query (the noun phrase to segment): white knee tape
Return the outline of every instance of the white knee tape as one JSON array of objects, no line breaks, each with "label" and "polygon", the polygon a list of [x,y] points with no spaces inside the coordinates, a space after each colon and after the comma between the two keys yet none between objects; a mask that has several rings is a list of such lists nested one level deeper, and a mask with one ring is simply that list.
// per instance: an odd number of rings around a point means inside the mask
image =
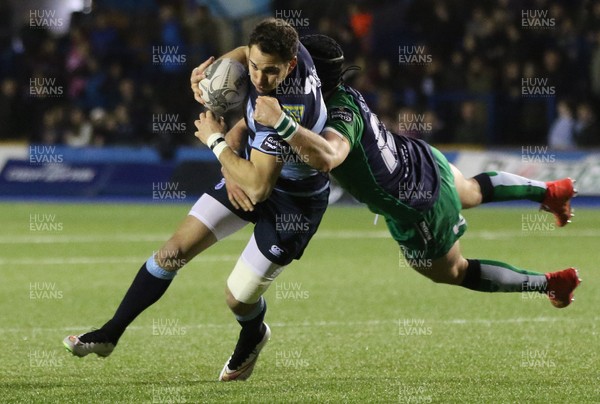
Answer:
[{"label": "white knee tape", "polygon": [[227,281],[227,285],[231,293],[237,301],[248,304],[252,304],[258,302],[263,293],[267,290],[273,280],[259,275],[246,263],[243,257],[240,257],[237,262]]}]

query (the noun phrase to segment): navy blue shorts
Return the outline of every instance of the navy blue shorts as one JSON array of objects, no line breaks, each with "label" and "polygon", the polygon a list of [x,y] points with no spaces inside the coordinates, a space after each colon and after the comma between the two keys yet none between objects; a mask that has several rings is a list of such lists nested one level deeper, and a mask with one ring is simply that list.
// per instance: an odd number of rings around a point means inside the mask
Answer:
[{"label": "navy blue shorts", "polygon": [[310,240],[317,230],[328,204],[329,188],[314,196],[293,196],[274,189],[268,199],[257,204],[253,212],[248,212],[235,208],[228,199],[226,188],[222,180],[217,186],[206,192],[242,219],[255,224],[254,235],[258,246],[262,254],[271,261],[279,265],[288,265],[293,260],[301,257]]}]

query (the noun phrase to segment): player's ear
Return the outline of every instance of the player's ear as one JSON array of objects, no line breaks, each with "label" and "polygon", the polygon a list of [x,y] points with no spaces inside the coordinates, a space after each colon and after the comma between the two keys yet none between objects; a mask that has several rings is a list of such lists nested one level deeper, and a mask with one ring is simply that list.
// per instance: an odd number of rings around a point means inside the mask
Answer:
[{"label": "player's ear", "polygon": [[288,71],[287,69],[287,74],[291,73],[291,72],[296,66],[298,62],[297,60],[297,56],[294,56],[292,60],[289,62]]}]

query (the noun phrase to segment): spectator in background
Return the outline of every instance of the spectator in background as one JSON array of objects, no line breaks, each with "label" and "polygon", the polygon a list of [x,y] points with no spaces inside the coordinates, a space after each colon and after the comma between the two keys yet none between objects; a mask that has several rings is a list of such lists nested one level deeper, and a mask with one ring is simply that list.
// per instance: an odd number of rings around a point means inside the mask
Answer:
[{"label": "spectator in background", "polygon": [[92,126],[92,132],[93,136],[92,140],[91,145],[100,147],[106,145],[110,137],[107,126],[107,116],[106,112],[103,108],[97,107],[90,111],[90,122]]},{"label": "spectator in background", "polygon": [[469,91],[480,94],[490,92],[493,87],[493,76],[481,58],[475,55],[468,64],[467,79],[467,87]]},{"label": "spectator in background", "polygon": [[87,61],[90,55],[90,45],[82,29],[78,28],[73,28],[70,32],[70,39],[69,48],[67,52],[65,63],[65,69],[67,73],[67,93],[69,98],[74,99],[79,99],[82,95],[84,91],[86,83],[86,78],[88,73],[87,68]]},{"label": "spectator in background", "polygon": [[175,57],[185,54],[186,50],[186,46],[184,38],[182,25],[176,15],[174,7],[170,5],[163,5],[160,9],[159,13],[160,23],[160,45],[165,48],[170,47],[173,51],[169,50],[161,55],[172,57],[166,59],[159,64],[161,70],[168,74],[173,74],[181,72],[185,70],[185,66],[178,62]]},{"label": "spectator in background", "polygon": [[[521,94],[522,101],[518,109],[517,115],[513,116],[505,116],[504,119],[516,119],[519,123],[519,134],[524,135],[518,139],[514,139],[521,142],[525,139],[533,144],[541,144],[547,142],[548,130],[550,122],[546,123],[541,117],[545,117],[547,113],[546,108],[548,108],[546,103],[533,99],[528,98]],[[527,59],[522,65],[522,78],[540,78],[541,75],[535,62]]]},{"label": "spectator in background", "polygon": [[10,77],[3,79],[0,83],[0,140],[17,139],[22,133],[19,123],[22,117],[23,109],[18,92],[18,85],[15,79]]},{"label": "spectator in background", "polygon": [[552,149],[564,150],[571,149],[575,147],[574,138],[575,120],[573,114],[573,109],[569,102],[562,100],[558,102],[557,111],[558,115],[556,119],[552,124],[548,136],[548,144]]},{"label": "spectator in background", "polygon": [[460,91],[466,87],[466,79],[464,73],[465,68],[464,63],[464,57],[461,51],[457,50],[451,53],[450,65],[445,65],[441,71],[440,85],[439,86],[441,91]]},{"label": "spectator in background", "polygon": [[103,83],[101,90],[106,101],[106,108],[113,108],[117,106],[122,98],[121,88],[120,84],[123,78],[123,65],[117,60],[111,61],[106,69],[107,71],[107,76]]},{"label": "spectator in background", "polygon": [[108,11],[102,10],[98,10],[95,16],[89,36],[92,52],[95,57],[102,59],[108,55],[118,39],[118,31],[111,23]]},{"label": "spectator in background", "polygon": [[485,126],[484,121],[479,117],[483,115],[477,114],[477,104],[471,101],[466,101],[461,104],[460,115],[461,120],[455,131],[454,141],[459,143],[472,144],[485,144]]},{"label": "spectator in background", "polygon": [[191,14],[186,15],[185,26],[190,46],[190,62],[195,67],[210,57],[221,54],[220,48],[221,40],[221,35],[219,26],[216,20],[211,14],[209,8],[205,5],[198,5]]},{"label": "spectator in background", "polygon": [[544,78],[548,78],[549,85],[555,86],[557,94],[560,94],[564,96],[569,96],[573,90],[573,86],[575,79],[570,77],[569,76],[563,62],[562,57],[558,51],[554,49],[547,49],[543,55],[543,68],[540,75]]},{"label": "spectator in background", "polygon": [[84,112],[80,107],[74,107],[70,109],[68,121],[66,125],[64,136],[64,143],[69,146],[76,147],[88,146],[92,141],[93,129],[92,124],[88,121]]},{"label": "spectator in background", "polygon": [[[593,51],[591,63],[590,67],[591,77],[590,76],[591,82],[592,92],[597,99],[600,100],[600,27],[595,36],[595,47]],[[599,4],[597,8],[600,9],[600,1]]]},{"label": "spectator in background", "polygon": [[349,9],[350,21],[350,25],[355,36],[359,41],[362,50],[368,54],[371,52],[369,41],[373,22],[373,14],[366,5],[358,4],[350,4]]},{"label": "spectator in background", "polygon": [[433,110],[429,109],[424,111],[424,130],[420,133],[421,137],[420,138],[428,142],[435,141],[439,141],[439,136],[441,132],[444,128],[444,124]]},{"label": "spectator in background", "polygon": [[497,104],[497,122],[499,129],[499,133],[501,133],[504,141],[508,142],[515,143],[523,139],[522,126],[518,119],[514,118],[519,116],[522,105],[522,86],[520,64],[515,60],[508,60],[502,66],[502,72],[500,75],[500,88],[501,92]]},{"label": "spectator in background", "polygon": [[[349,83],[360,90],[369,104],[381,104],[381,119],[398,121],[394,111],[402,104],[423,112],[429,106],[445,122],[447,130],[436,134],[432,139],[447,142],[456,134],[456,128],[474,123],[464,119],[460,99],[439,100],[444,93],[475,93],[493,97],[496,103],[495,138],[502,144],[538,144],[547,140],[551,123],[548,119],[548,99],[521,96],[520,78],[547,78],[559,97],[568,97],[579,103],[585,100],[600,101],[600,1],[573,0],[569,2],[527,1],[531,8],[549,11],[557,26],[547,29],[522,26],[521,9],[514,0],[499,0],[492,2],[446,2],[442,0],[413,1],[371,0],[346,1],[298,0],[281,0],[273,3],[274,10],[295,9],[311,20],[309,29],[332,36],[343,46],[348,65],[357,64],[363,68],[353,81],[351,73],[346,76]],[[127,9],[94,7],[90,14],[81,15],[64,37],[56,37],[41,28],[33,30],[25,24],[17,40],[9,30],[11,6],[0,0],[0,38],[0,79],[13,76],[19,85],[15,97],[0,93],[0,117],[9,116],[4,106],[16,101],[22,111],[27,107],[27,118],[20,119],[19,133],[31,141],[42,141],[43,125],[45,112],[65,102],[86,111],[105,111],[105,116],[93,124],[99,130],[92,143],[114,143],[114,128],[133,126],[134,137],[128,141],[155,143],[157,138],[148,128],[154,105],[168,101],[166,113],[179,114],[185,122],[196,112],[181,94],[188,92],[188,71],[211,54],[219,54],[220,36],[219,25],[206,6],[198,6],[196,1],[159,1],[151,11],[132,1]],[[65,95],[61,97],[25,96],[28,80],[35,77],[56,78],[59,85],[64,85]],[[423,45],[424,53],[433,57],[432,62],[422,65],[398,65],[398,45]],[[188,59],[186,63],[152,63],[154,46],[169,46]],[[128,112],[128,124],[117,124],[115,110],[122,103]],[[124,94],[120,86],[126,77],[135,91]],[[186,136],[177,136],[178,144],[186,143]],[[5,125],[0,131],[3,137],[9,130]],[[187,16],[180,10],[190,10]]]},{"label": "spectator in background", "polygon": [[585,102],[578,105],[577,110],[577,117],[574,129],[574,136],[577,146],[582,147],[600,147],[600,124],[597,116],[589,103]]},{"label": "spectator in background", "polygon": [[115,109],[113,113],[114,123],[110,122],[114,125],[112,143],[115,144],[127,144],[131,145],[139,143],[138,138],[139,134],[135,132],[135,128],[132,122],[129,108],[124,104],[120,104]]},{"label": "spectator in background", "polygon": [[46,144],[59,144],[63,143],[65,130],[64,125],[64,106],[55,106],[50,109],[46,110],[43,115],[43,124],[41,134],[41,143]]},{"label": "spectator in background", "polygon": [[98,59],[92,56],[88,60],[88,74],[83,91],[80,98],[79,104],[83,106],[85,109],[90,110],[97,107],[101,107],[105,108],[107,105],[106,97],[102,90],[106,80],[106,74],[102,68]]}]

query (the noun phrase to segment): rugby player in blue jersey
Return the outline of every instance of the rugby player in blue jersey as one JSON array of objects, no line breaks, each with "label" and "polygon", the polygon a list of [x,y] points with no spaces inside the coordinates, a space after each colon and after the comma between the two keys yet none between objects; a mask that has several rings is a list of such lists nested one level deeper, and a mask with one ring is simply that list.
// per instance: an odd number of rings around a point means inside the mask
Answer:
[{"label": "rugby player in blue jersey", "polygon": [[[112,352],[127,327],[138,315],[161,297],[181,267],[207,248],[250,223],[254,223],[254,232],[227,280],[226,301],[241,326],[239,337],[232,355],[226,362],[219,376],[221,381],[244,380],[251,375],[260,352],[270,337],[270,328],[263,322],[267,304],[262,296],[276,276],[295,259],[299,259],[312,236],[316,231],[327,205],[329,190],[328,176],[307,165],[283,142],[276,130],[254,121],[254,108],[258,95],[272,95],[301,125],[318,133],[323,129],[326,118],[326,111],[312,59],[300,42],[293,27],[281,20],[267,19],[258,24],[250,35],[248,47],[240,48],[248,62],[251,83],[244,117],[225,134],[225,123],[210,112],[201,114],[196,124],[196,136],[210,147],[222,165],[225,179],[198,200],[173,236],[141,268],[113,317],[98,330],[64,338],[64,345],[73,354],[81,357],[91,353],[106,357]],[[277,231],[281,220],[287,217],[300,218],[302,231]],[[239,204],[227,194],[242,195],[246,198]],[[232,57],[235,52],[223,56]]]},{"label": "rugby player in blue jersey", "polygon": [[407,261],[415,270],[436,282],[457,285],[481,292],[526,292],[533,291],[547,294],[552,304],[559,308],[566,307],[573,299],[573,291],[580,282],[576,269],[572,268],[545,274],[521,269],[499,261],[464,258],[460,250],[459,239],[466,230],[466,222],[460,213],[461,209],[475,207],[482,203],[513,200],[530,200],[541,204],[541,208],[554,214],[559,227],[565,226],[572,217],[570,201],[576,192],[570,178],[547,182],[536,181],[505,172],[487,172],[468,179],[435,148],[420,140],[392,134],[370,110],[361,94],[342,82],[343,51],[334,40],[324,35],[311,35],[301,39],[314,59],[328,110],[328,118],[324,130],[319,133],[297,125],[280,107],[276,99],[260,96],[256,104],[255,119],[265,125],[275,127],[282,138],[308,158],[309,164],[323,172],[331,172],[342,186],[372,211],[383,216],[393,238],[398,242]]}]

